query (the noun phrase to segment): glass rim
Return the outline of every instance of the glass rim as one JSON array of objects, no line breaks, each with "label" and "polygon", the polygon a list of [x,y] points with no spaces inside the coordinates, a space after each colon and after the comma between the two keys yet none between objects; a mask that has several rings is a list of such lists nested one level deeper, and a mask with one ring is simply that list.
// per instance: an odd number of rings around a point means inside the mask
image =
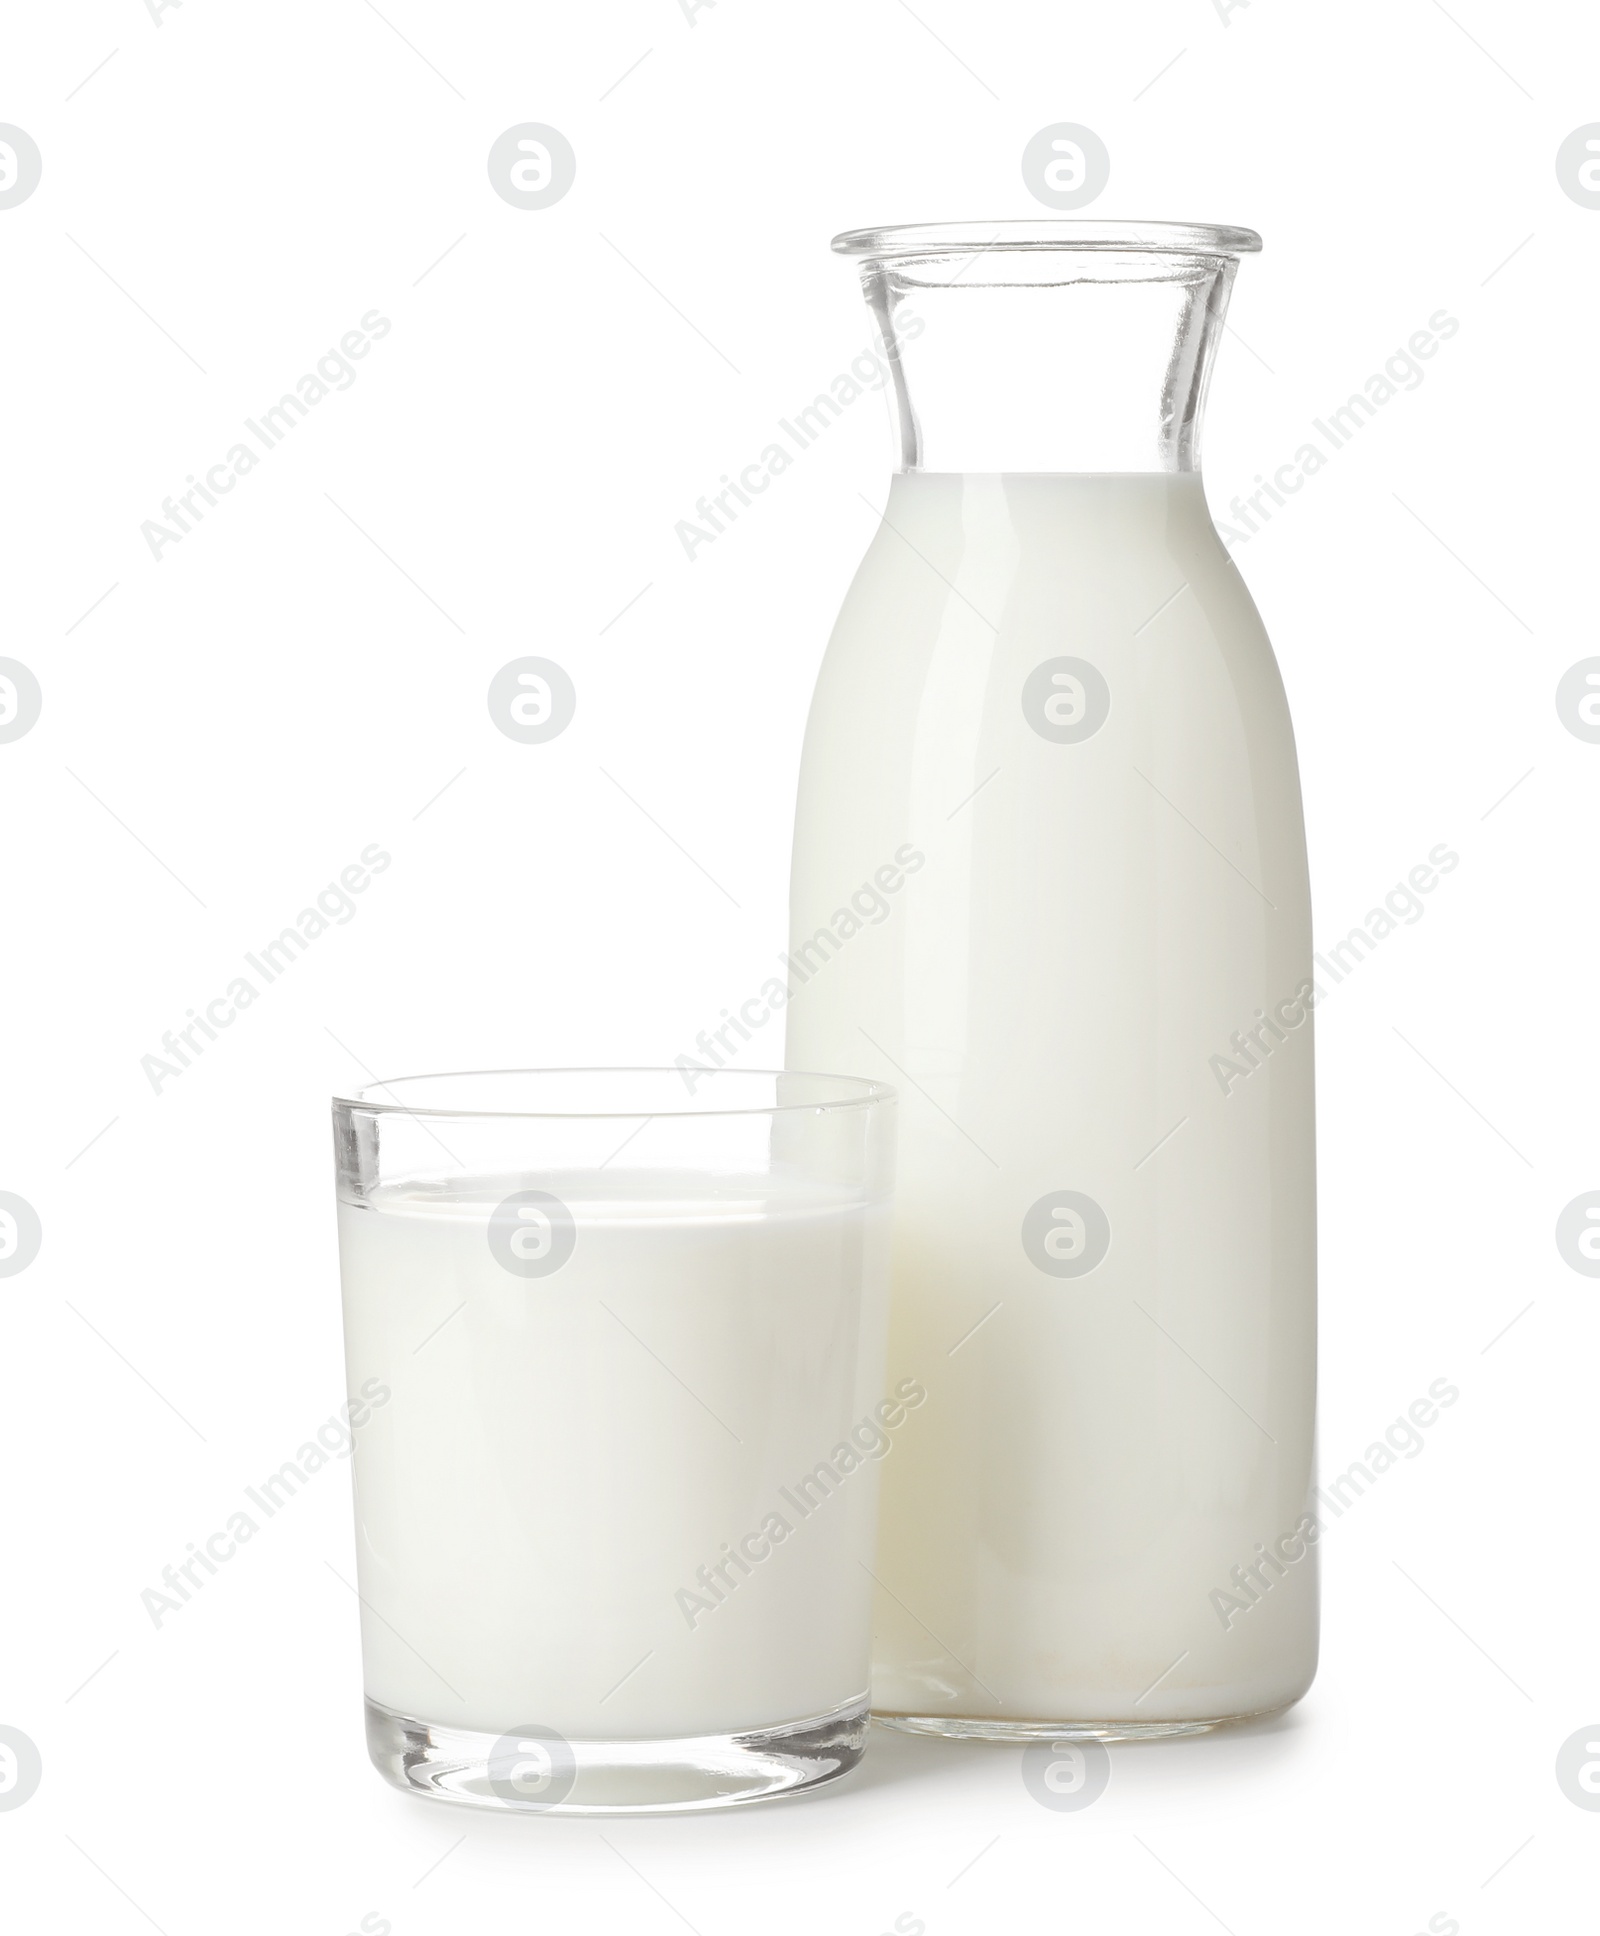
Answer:
[{"label": "glass rim", "polygon": [[685,1071],[670,1065],[592,1065],[584,1066],[434,1072],[372,1081],[349,1095],[334,1094],[332,1108],[411,1118],[578,1121],[778,1115],[810,1111],[864,1108],[898,1100],[891,1086],[867,1078],[810,1071],[723,1068],[692,1071],[696,1084],[748,1084],[785,1079],[831,1086],[835,1093],[798,1100],[724,1106],[699,1101],[692,1092],[683,1096],[679,1107],[631,1108],[493,1108],[405,1100],[400,1092],[412,1086],[522,1079],[643,1077],[654,1079],[670,1078],[681,1087]]},{"label": "glass rim", "polygon": [[831,239],[833,252],[872,260],[1017,251],[1090,251],[1230,257],[1261,251],[1263,241],[1256,231],[1240,227],[1164,221],[1052,218],[877,226],[842,232]]}]

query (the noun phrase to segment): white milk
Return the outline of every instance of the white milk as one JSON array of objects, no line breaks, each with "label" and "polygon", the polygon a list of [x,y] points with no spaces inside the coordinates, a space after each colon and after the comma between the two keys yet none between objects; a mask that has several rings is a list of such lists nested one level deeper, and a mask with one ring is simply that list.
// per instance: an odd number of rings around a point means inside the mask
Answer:
[{"label": "white milk", "polygon": [[[805,970],[789,1009],[790,1066],[858,1071],[893,1082],[901,1094],[890,1371],[929,1392],[885,1470],[874,1669],[875,1710],[980,1722],[1183,1723],[1272,1709],[1304,1692],[1316,1664],[1315,1552],[1292,1534],[1310,1506],[1315,1342],[1311,1023],[1295,996],[1311,979],[1308,887],[1295,753],[1280,677],[1257,615],[1209,520],[1198,475],[911,475],[894,477],[885,520],[845,602],[822,672],[806,738],[794,859],[791,948]],[[1057,1190],[1086,1195],[1109,1219],[1110,1249],[1085,1275],[1046,1275],[1023,1247],[1025,1213]],[[1023,710],[1029,674],[1056,657],[1087,661],[1104,679],[1110,711],[1086,738],[1041,737]],[[1044,1205],[1034,1249],[1066,1267],[1094,1258],[1093,1216]],[[1073,731],[1097,718],[1093,680],[1047,675],[1031,716]],[[856,888],[874,880],[887,910],[855,925],[837,919]]]},{"label": "white milk", "polygon": [[[870,1621],[870,1557],[882,1429],[885,1213],[811,1185],[729,1177],[686,1203],[699,1179],[608,1172],[596,1178],[478,1178],[338,1205],[349,1390],[375,1378],[391,1393],[359,1431],[354,1467],[366,1689],[371,1700],[406,1717],[497,1734],[535,1723],[576,1742],[726,1734],[826,1714],[865,1695]],[[514,1277],[491,1255],[485,1228],[493,1206],[529,1184],[560,1194],[576,1220],[572,1257],[549,1277]]]}]

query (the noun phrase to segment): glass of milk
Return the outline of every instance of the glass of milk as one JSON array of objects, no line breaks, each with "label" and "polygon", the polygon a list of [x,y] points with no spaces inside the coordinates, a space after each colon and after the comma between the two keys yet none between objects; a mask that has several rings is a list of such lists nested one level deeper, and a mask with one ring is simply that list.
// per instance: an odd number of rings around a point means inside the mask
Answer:
[{"label": "glass of milk", "polygon": [[923,1393],[914,1378],[885,1396],[888,1218],[895,1116],[893,1091],[874,1081],[798,1073],[674,1070],[507,1071],[397,1079],[333,1101],[338,1207],[369,1753],[387,1779],[410,1792],[494,1808],[574,1813],[683,1810],[751,1801],[835,1780],[860,1760],[866,1735],[878,1469],[914,1422]]}]

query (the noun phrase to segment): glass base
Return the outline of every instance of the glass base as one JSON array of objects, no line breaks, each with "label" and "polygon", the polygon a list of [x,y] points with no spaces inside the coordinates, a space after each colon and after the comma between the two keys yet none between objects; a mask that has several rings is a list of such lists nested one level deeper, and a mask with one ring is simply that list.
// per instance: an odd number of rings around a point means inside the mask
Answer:
[{"label": "glass base", "polygon": [[805,1792],[838,1779],[857,1765],[865,1750],[870,1702],[867,1695],[821,1716],[749,1733],[655,1740],[567,1740],[540,1726],[498,1736],[403,1716],[367,1699],[365,1712],[369,1755],[379,1772],[397,1788],[433,1799],[513,1812],[579,1815],[666,1813],[726,1807]]},{"label": "glass base", "polygon": [[1007,1720],[940,1715],[915,1715],[873,1711],[872,1719],[888,1728],[907,1733],[953,1739],[973,1739],[1009,1743],[1086,1740],[1110,1743],[1199,1735],[1221,1727],[1262,1718],[1281,1709],[1268,1710],[1193,1720],[1139,1722],[1116,1720]]}]

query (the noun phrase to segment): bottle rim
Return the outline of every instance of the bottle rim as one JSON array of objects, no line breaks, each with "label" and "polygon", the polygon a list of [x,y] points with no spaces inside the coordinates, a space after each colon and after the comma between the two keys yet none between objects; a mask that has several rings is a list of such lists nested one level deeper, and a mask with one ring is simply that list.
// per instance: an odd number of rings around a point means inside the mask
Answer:
[{"label": "bottle rim", "polygon": [[1263,241],[1255,231],[1238,227],[1163,221],[1123,221],[1056,218],[879,226],[843,232],[832,239],[831,248],[839,254],[870,259],[896,259],[1022,251],[1084,251],[1168,254],[1224,258],[1259,252]]}]

